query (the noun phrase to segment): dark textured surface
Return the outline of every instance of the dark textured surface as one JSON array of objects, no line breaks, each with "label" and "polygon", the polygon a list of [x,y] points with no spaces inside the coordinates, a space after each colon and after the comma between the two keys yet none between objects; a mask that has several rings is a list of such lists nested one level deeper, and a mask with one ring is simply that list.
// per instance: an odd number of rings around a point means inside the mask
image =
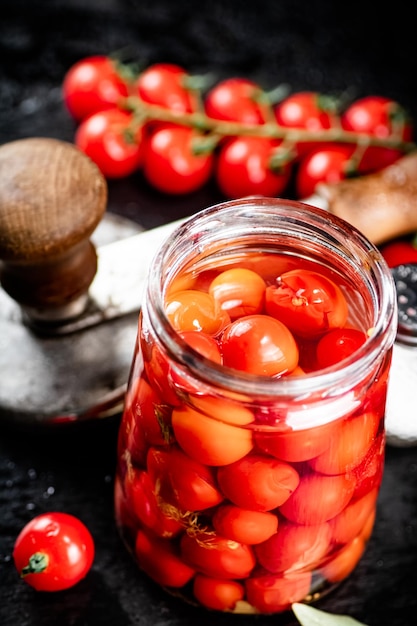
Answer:
[{"label": "dark textured surface", "polygon": [[[244,2],[189,2],[121,0],[0,0],[0,143],[23,137],[39,135],[73,140],[74,125],[62,105],[60,87],[65,71],[81,57],[126,48],[146,65],[158,61],[177,62],[193,73],[214,72],[218,77],[237,75],[253,77],[269,88],[287,82],[295,90],[314,88],[326,92],[346,92],[357,97],[376,93],[398,99],[417,120],[415,28],[405,2],[378,8],[374,3],[348,4],[295,0]],[[201,626],[234,624],[267,626],[297,623],[290,614],[281,617],[215,616],[185,605],[162,592],[141,575],[122,546],[114,525],[112,497],[117,419],[81,425],[70,430],[18,432],[0,426],[0,626],[188,626],[198,621]],[[359,566],[346,582],[317,605],[325,610],[348,614],[370,626],[411,626],[416,623],[417,599],[415,573],[417,566],[417,450],[389,448],[374,534]],[[38,594],[18,579],[11,558],[13,542],[22,526],[33,516],[46,510],[62,510],[79,516],[89,526],[96,543],[96,560],[88,577],[73,589],[57,594]],[[149,227],[180,217],[220,199],[212,186],[184,198],[166,198],[149,189],[139,174],[110,184],[109,209]]]}]

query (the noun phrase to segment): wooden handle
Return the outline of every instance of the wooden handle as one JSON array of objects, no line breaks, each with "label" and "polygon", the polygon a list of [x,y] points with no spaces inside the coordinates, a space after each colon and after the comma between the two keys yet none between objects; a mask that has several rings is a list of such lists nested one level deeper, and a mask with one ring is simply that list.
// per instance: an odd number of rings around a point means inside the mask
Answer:
[{"label": "wooden handle", "polygon": [[99,169],[92,161],[72,144],[49,138],[28,138],[0,145],[0,258],[3,262],[0,274],[1,283],[6,292],[34,317],[55,320],[78,314],[85,304],[87,292],[97,270],[97,258],[95,250],[89,238],[105,212],[107,200],[107,184]]}]

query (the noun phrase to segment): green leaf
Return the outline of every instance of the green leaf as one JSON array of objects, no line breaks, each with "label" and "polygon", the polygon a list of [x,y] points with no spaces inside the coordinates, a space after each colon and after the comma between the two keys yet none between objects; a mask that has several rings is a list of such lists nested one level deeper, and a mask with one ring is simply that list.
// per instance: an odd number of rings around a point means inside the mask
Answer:
[{"label": "green leaf", "polygon": [[346,615],[340,615],[328,613],[312,607],[308,605],[299,603],[292,604],[292,609],[296,617],[302,626],[366,626],[366,625]]}]

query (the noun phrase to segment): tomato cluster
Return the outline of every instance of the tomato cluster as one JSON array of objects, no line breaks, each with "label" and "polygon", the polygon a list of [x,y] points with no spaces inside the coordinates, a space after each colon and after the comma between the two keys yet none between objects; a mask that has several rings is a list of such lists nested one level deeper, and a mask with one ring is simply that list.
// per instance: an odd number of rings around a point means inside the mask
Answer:
[{"label": "tomato cluster", "polygon": [[336,182],[350,176],[378,170],[396,160],[411,147],[413,128],[405,111],[398,103],[387,97],[369,96],[356,100],[342,110],[333,99],[312,91],[294,93],[277,102],[254,81],[239,77],[225,79],[204,90],[197,78],[176,64],[156,63],[135,76],[127,76],[122,67],[107,56],[94,56],[80,60],[69,69],[63,80],[63,97],[69,111],[78,123],[74,143],[95,161],[107,178],[124,177],[140,170],[151,185],[165,194],[185,194],[195,191],[213,177],[224,197],[232,199],[249,195],[278,196],[291,191],[299,198],[309,197],[319,182]]},{"label": "tomato cluster", "polygon": [[[169,357],[141,319],[138,347],[142,354],[135,360],[119,434],[115,503],[118,526],[139,565],[154,581],[208,608],[221,611],[269,613],[285,611],[319,587],[342,580],[353,570],[371,533],[383,465],[384,445],[383,416],[389,358],[356,387],[351,398],[342,404],[336,419],[319,421],[295,430],[289,417],[295,413],[309,414],[308,400],[265,405],[210,391],[194,376]],[[174,278],[166,292],[165,314],[182,343],[215,367],[225,367],[224,373],[294,381],[352,355],[367,339],[366,329],[353,324],[350,312],[351,292],[343,278],[309,261],[267,253],[247,256],[223,267],[210,267]]]}]

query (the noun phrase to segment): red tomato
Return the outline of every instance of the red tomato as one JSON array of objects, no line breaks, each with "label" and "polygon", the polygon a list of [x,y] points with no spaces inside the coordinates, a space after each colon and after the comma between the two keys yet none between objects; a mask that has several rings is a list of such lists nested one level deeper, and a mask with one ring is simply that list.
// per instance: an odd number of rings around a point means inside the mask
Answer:
[{"label": "red tomato", "polygon": [[328,523],[317,525],[301,525],[284,522],[279,525],[278,532],[260,545],[255,547],[255,553],[260,564],[272,573],[276,573],[291,570],[312,570],[325,555],[329,548],[332,535],[330,527]]},{"label": "red tomato", "polygon": [[191,289],[176,292],[167,298],[165,305],[165,312],[171,324],[177,332],[190,331],[201,331],[209,335],[216,335],[231,321],[227,312],[223,311],[211,294]]},{"label": "red tomato", "polygon": [[297,524],[312,525],[322,524],[339,514],[349,502],[355,489],[355,479],[351,476],[343,475],[329,476],[313,475],[307,475],[302,477],[297,488],[294,492],[284,503],[280,508],[280,512],[289,520]]},{"label": "red tomato", "polygon": [[351,471],[361,463],[369,451],[375,439],[378,429],[380,421],[380,416],[373,412],[369,412],[353,417],[349,418],[340,424],[338,434],[330,443],[328,449],[313,459],[308,462],[314,470],[323,474],[341,474]]},{"label": "red tomato", "polygon": [[213,169],[214,157],[211,151],[198,153],[198,145],[204,139],[198,132],[189,127],[172,125],[163,125],[152,132],[145,143],[145,151],[143,171],[148,182],[156,189],[166,194],[177,195],[190,193],[200,188],[209,180]]},{"label": "red tomato", "polygon": [[360,499],[374,489],[380,487],[382,480],[384,468],[385,449],[386,441],[385,431],[383,430],[378,436],[360,464],[355,467],[354,473],[357,482],[353,498]]},{"label": "red tomato", "polygon": [[129,87],[119,72],[118,64],[107,56],[92,56],[80,60],[69,69],[64,78],[62,89],[64,102],[71,115],[78,121],[82,120],[99,111],[116,108],[129,94]]},{"label": "red tomato", "polygon": [[261,88],[253,81],[243,78],[229,78],[220,82],[211,89],[206,95],[204,104],[206,115],[215,119],[234,121],[250,125],[256,125],[265,123],[269,115],[269,106],[264,102],[265,94]]},{"label": "red tomato", "polygon": [[197,101],[196,97],[188,87],[186,83],[190,84],[191,78],[185,70],[178,65],[166,63],[157,63],[152,65],[143,71],[138,78],[136,86],[139,95],[142,100],[151,104],[161,106],[177,113],[190,113],[196,110],[197,106]]},{"label": "red tomato", "polygon": [[215,178],[222,193],[227,197],[232,199],[250,195],[257,195],[273,197],[282,193],[289,183],[292,169],[291,163],[287,162],[274,165],[275,153],[281,142],[262,137],[242,136],[227,140],[221,147],[216,161]]},{"label": "red tomato", "polygon": [[350,145],[334,145],[332,146],[313,150],[301,158],[295,180],[297,198],[307,198],[314,193],[318,183],[337,183],[346,178],[353,173],[350,159],[355,148]]},{"label": "red tomato", "polygon": [[265,282],[261,276],[252,270],[244,268],[232,268],[222,272],[214,278],[209,287],[209,292],[219,304],[221,308],[227,312],[231,319],[234,319],[241,316],[261,313],[263,306],[266,286]]},{"label": "red tomato", "polygon": [[218,482],[223,493],[232,503],[242,508],[258,511],[269,511],[283,504],[296,490],[300,479],[297,471],[290,465],[276,459],[257,454],[253,454],[218,469],[217,476]]},{"label": "red tomato", "polygon": [[303,600],[308,594],[310,590],[312,576],[310,572],[299,572],[282,575],[263,574],[251,577],[245,583],[248,602],[260,612],[265,613],[282,612],[290,609],[292,604]]},{"label": "red tomato", "polygon": [[196,532],[191,535],[186,533],[181,537],[180,547],[182,557],[189,565],[200,573],[204,574],[209,577],[225,579],[242,579],[247,577],[255,566],[256,561],[251,547],[246,545],[235,542],[223,537],[203,532]]},{"label": "red tomato", "polygon": [[186,343],[197,352],[206,358],[219,364],[222,362],[222,356],[217,341],[210,335],[201,331],[189,330],[191,331],[183,331],[179,333]]},{"label": "red tomato", "polygon": [[[227,465],[245,456],[253,448],[252,434],[250,430],[223,422],[217,420],[189,407],[184,407],[180,409],[174,409],[172,416],[172,424],[175,437],[179,445],[189,456],[206,465],[215,466]],[[253,415],[248,411],[248,419]]]},{"label": "red tomato", "polygon": [[22,578],[31,586],[39,591],[59,591],[72,587],[87,575],[93,563],[95,551],[93,539],[87,527],[77,518],[69,514],[58,512],[51,512],[38,515],[26,524],[19,534],[14,544],[13,557],[16,568]]},{"label": "red tomato", "polygon": [[276,532],[278,527],[278,519],[276,515],[272,513],[246,509],[230,504],[218,506],[213,516],[212,521],[214,528],[218,534],[237,542],[252,545],[258,544],[264,542]]},{"label": "red tomato", "polygon": [[138,447],[140,446],[140,439],[150,445],[158,445],[163,446],[169,443],[170,439],[170,432],[169,415],[166,405],[162,405],[158,395],[145,379],[141,376],[132,386],[128,392],[126,398],[123,420],[128,419],[128,414],[132,415],[128,438],[127,449]]},{"label": "red tomato", "polygon": [[159,538],[154,535],[149,531],[139,530],[136,538],[135,551],[136,557],[140,566],[148,576],[160,585],[169,587],[178,588],[182,587],[186,584],[193,578],[195,571],[190,565],[184,562],[175,545],[171,541]]},{"label": "red tomato", "polygon": [[313,336],[336,327],[343,327],[347,319],[348,309],[346,299],[338,285],[329,278],[317,272],[302,269],[287,271],[277,279],[277,284],[266,288],[266,310],[268,314],[279,320],[293,332],[303,337]]},{"label": "red tomato", "polygon": [[[370,135],[382,139],[391,137],[406,141],[412,141],[413,129],[408,115],[404,109],[396,102],[389,98],[371,95],[360,99],[352,103],[344,112],[341,117],[342,129]],[[374,146],[367,148],[359,166],[361,173],[380,169],[391,164],[402,156],[402,152],[396,149]]]},{"label": "red tomato", "polygon": [[[336,104],[334,98],[310,91],[304,91],[292,94],[276,105],[274,113],[276,121],[280,126],[291,128],[296,128],[303,129],[310,132],[319,132],[330,128],[335,125],[338,119],[336,112]],[[296,145],[298,155],[303,155],[313,148],[329,146],[329,142],[324,142],[299,141]]]},{"label": "red tomato", "polygon": [[169,451],[153,448],[149,449],[147,460],[148,470],[154,484],[154,489],[163,499],[167,496],[168,502],[175,502],[182,512],[203,510],[217,505],[224,499],[217,486],[213,469],[189,457],[177,447],[172,447]]},{"label": "red tomato", "polygon": [[367,338],[366,334],[362,331],[352,328],[341,328],[332,330],[322,336],[317,345],[317,351],[316,355],[318,367],[325,368],[338,363],[353,354],[360,346],[364,344]]},{"label": "red tomato", "polygon": [[366,527],[369,517],[371,517],[375,509],[378,495],[378,488],[374,489],[358,500],[348,505],[345,509],[329,522],[332,532],[333,540],[335,543],[344,544],[348,543],[357,536],[361,535],[364,528]]},{"label": "red tomato", "polygon": [[342,581],[352,572],[358,563],[365,549],[365,543],[362,537],[356,537],[352,542],[347,545],[330,561],[320,569],[320,572],[328,581],[333,583]]},{"label": "red tomato", "polygon": [[134,127],[133,114],[115,108],[95,113],[81,122],[75,134],[75,143],[99,168],[106,178],[119,178],[127,176],[138,170],[142,163],[143,156],[142,129]]},{"label": "red tomato", "polygon": [[194,579],[193,584],[193,595],[201,604],[207,608],[220,611],[233,611],[238,601],[243,600],[245,590],[242,584],[236,581],[226,580],[208,577],[201,574],[197,574]]},{"label": "red tomato", "polygon": [[388,266],[392,268],[402,264],[417,263],[417,238],[411,241],[406,238],[393,240],[383,245],[380,250]]},{"label": "red tomato", "polygon": [[298,348],[294,338],[288,328],[278,320],[262,314],[246,316],[238,319],[227,326],[222,335],[220,345],[223,356],[223,364],[230,368],[261,376],[278,376],[294,370],[298,363]]}]

